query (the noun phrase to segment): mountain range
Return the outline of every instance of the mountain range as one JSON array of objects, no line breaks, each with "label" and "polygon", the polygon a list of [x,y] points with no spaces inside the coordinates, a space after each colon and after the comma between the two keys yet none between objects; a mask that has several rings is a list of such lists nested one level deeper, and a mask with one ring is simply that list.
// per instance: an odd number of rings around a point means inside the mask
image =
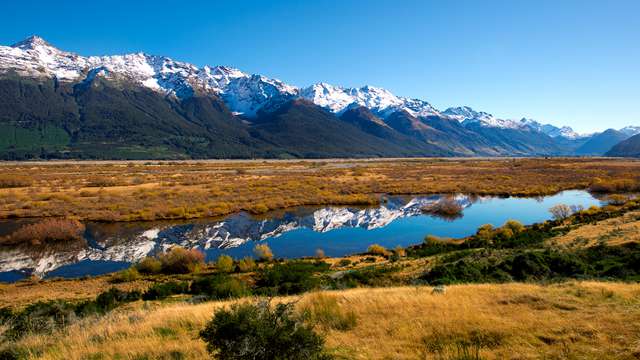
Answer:
[{"label": "mountain range", "polygon": [[387,90],[371,86],[347,88],[321,83],[301,88],[261,75],[251,75],[227,66],[199,67],[165,57],[141,53],[111,56],[82,56],[58,49],[36,35],[10,46],[0,46],[0,159],[61,158],[123,159],[240,158],[284,158],[434,156],[508,156],[603,155],[615,145],[640,132],[640,126],[587,135],[578,134],[569,127],[558,127],[524,118],[520,120],[499,119],[488,113],[465,107],[455,107],[440,111],[424,100],[396,96]]}]

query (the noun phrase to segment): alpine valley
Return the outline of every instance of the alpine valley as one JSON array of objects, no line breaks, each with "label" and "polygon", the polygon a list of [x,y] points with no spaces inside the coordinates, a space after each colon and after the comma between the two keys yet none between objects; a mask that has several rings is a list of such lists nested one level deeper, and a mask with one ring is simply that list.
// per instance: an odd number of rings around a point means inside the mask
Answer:
[{"label": "alpine valley", "polygon": [[0,159],[10,160],[59,158],[116,159],[269,158],[469,156],[533,156],[604,155],[614,146],[640,132],[640,127],[630,127],[582,136],[569,128],[543,124],[530,119],[506,120],[466,107],[456,107],[440,111],[424,100],[399,97],[384,89],[371,86],[345,88],[322,83],[300,88],[260,75],[250,75],[229,66],[199,67],[165,57],[140,53],[114,56],[86,57],[57,49],[41,38],[34,36],[11,46],[0,46]]}]

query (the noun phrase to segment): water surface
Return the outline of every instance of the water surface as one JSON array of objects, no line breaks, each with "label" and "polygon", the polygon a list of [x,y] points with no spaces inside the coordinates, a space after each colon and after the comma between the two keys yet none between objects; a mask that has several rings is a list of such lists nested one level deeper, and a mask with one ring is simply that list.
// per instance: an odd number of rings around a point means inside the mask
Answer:
[{"label": "water surface", "polygon": [[[46,277],[76,277],[101,274],[120,270],[149,255],[153,255],[176,245],[204,250],[209,261],[224,253],[239,258],[252,255],[253,248],[258,242],[268,244],[277,257],[294,258],[314,255],[319,248],[328,256],[341,256],[365,251],[369,245],[376,243],[389,248],[420,243],[426,235],[457,238],[473,234],[479,226],[488,223],[498,227],[511,218],[526,224],[540,222],[550,218],[549,208],[557,204],[578,205],[586,208],[603,203],[585,191],[566,191],[552,196],[535,198],[505,198],[458,195],[453,198],[464,207],[462,217],[452,220],[423,214],[422,208],[443,199],[442,195],[410,197],[390,197],[380,206],[367,208],[349,207],[306,207],[275,212],[258,218],[244,213],[235,214],[222,219],[203,219],[187,222],[87,223],[84,239],[75,242],[34,246],[30,245],[0,248],[0,281],[15,281],[31,274]],[[28,220],[0,221],[0,235],[12,232]]]}]

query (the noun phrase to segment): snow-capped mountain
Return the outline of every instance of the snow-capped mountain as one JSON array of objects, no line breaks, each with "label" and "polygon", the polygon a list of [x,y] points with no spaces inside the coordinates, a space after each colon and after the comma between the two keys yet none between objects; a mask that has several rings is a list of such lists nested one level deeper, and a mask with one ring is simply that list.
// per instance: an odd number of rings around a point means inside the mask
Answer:
[{"label": "snow-capped mountain", "polygon": [[621,132],[627,136],[630,137],[635,135],[640,134],[640,126],[627,126],[619,130]]},{"label": "snow-capped mountain", "polygon": [[519,120],[501,119],[497,118],[491,114],[484,112],[475,110],[467,106],[446,109],[442,114],[452,119],[457,120],[466,125],[473,124],[477,124],[484,127],[488,127],[509,129],[528,130],[545,134],[553,138],[560,137],[571,140],[583,138],[590,135],[577,134],[572,128],[567,126],[559,127],[549,124],[544,124],[532,119],[523,118]]},{"label": "snow-capped mountain", "polygon": [[249,75],[234,68],[222,66],[199,68],[191,64],[175,61],[168,57],[156,56],[140,53],[110,56],[95,56],[85,57],[55,48],[40,37],[33,36],[10,47],[0,46],[0,72],[13,71],[23,76],[53,78],[61,82],[81,82],[92,81],[97,77],[112,79],[125,79],[166,95],[173,95],[179,98],[186,98],[197,92],[212,93],[222,96],[232,112],[252,116],[274,97],[293,97],[298,93],[297,89],[278,80],[259,75]]},{"label": "snow-capped mountain", "polygon": [[175,61],[170,58],[139,53],[125,55],[84,57],[76,54],[59,50],[39,37],[33,36],[10,47],[0,46],[0,72],[14,71],[23,76],[36,77],[48,77],[64,82],[93,81],[96,77],[128,79],[140,85],[167,95],[174,95],[180,98],[190,97],[195,92],[214,93],[220,96],[234,113],[252,117],[263,107],[275,99],[285,100],[298,97],[305,98],[335,113],[340,113],[351,105],[359,105],[367,107],[376,113],[383,116],[399,110],[404,110],[415,116],[437,115],[438,111],[427,102],[422,100],[397,97],[385,89],[369,86],[358,88],[343,88],[321,83],[302,89],[287,84],[279,80],[255,74],[250,75],[234,68],[223,66],[205,66],[201,68],[191,64]]},{"label": "snow-capped mountain", "polygon": [[[113,153],[99,153],[108,159],[134,147],[144,147],[150,157],[172,158],[269,157],[479,156],[571,155],[588,136],[578,134],[569,127],[558,127],[527,119],[516,120],[504,119],[467,107],[453,107],[441,112],[425,100],[398,96],[385,89],[372,86],[349,88],[322,83],[300,88],[263,75],[246,73],[228,66],[197,66],[165,57],[139,53],[109,56],[83,56],[58,49],[35,35],[11,46],[0,46],[0,91],[8,97],[0,104],[0,119],[9,119],[2,124],[42,139],[43,143],[36,146],[16,137],[0,155],[2,159],[77,157],[97,157],[87,153],[86,143],[102,146],[112,144]],[[348,121],[341,118],[349,110],[358,111],[365,107],[370,114]],[[640,131],[637,127],[628,127],[620,131],[629,135]],[[153,149],[164,149],[158,156]],[[318,111],[320,106],[329,112]],[[30,86],[30,91],[20,90]],[[369,126],[371,121],[379,126]]]},{"label": "snow-capped mountain", "polygon": [[527,125],[519,121],[500,119],[488,113],[480,111],[477,111],[467,106],[462,107],[454,107],[446,109],[442,114],[448,116],[449,118],[457,120],[464,125],[475,124],[486,127],[490,127],[514,129],[523,129]]},{"label": "snow-capped mountain", "polygon": [[342,113],[348,108],[352,106],[364,106],[384,118],[396,111],[405,111],[414,116],[418,117],[438,115],[439,113],[432,105],[425,101],[417,99],[410,99],[396,96],[387,90],[381,88],[370,86],[366,86],[359,88],[343,88],[324,83],[319,83],[300,90],[300,96],[313,102],[318,105],[338,114]]}]

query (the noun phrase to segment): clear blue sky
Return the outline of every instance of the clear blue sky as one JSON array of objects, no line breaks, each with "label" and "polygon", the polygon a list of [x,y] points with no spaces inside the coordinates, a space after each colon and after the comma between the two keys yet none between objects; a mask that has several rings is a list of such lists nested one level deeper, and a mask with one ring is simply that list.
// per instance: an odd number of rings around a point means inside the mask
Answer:
[{"label": "clear blue sky", "polygon": [[294,85],[303,86],[322,81],[345,86],[375,85],[386,88],[399,95],[424,99],[443,109],[449,106],[466,105],[506,118],[528,117],[558,125],[567,124],[580,131],[591,131],[640,123],[640,0],[592,1],[588,0],[420,1],[382,0],[302,1],[190,1],[138,0],[118,1],[42,1],[4,1],[0,6],[0,44],[8,45],[33,34],[38,34],[60,48],[86,55],[112,54],[142,51],[202,65],[232,65],[245,71],[279,78]]}]

